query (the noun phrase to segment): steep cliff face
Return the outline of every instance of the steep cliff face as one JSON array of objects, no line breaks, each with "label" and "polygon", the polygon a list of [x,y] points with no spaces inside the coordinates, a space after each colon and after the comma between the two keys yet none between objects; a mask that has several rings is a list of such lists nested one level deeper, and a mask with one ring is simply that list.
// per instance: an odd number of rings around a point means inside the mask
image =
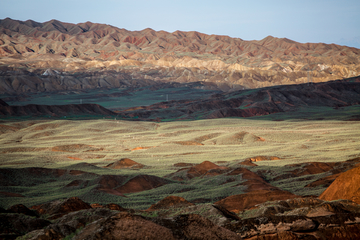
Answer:
[{"label": "steep cliff face", "polygon": [[[172,33],[147,29],[140,31],[130,31],[107,25],[88,22],[77,24],[64,23],[56,20],[40,23],[29,20],[24,22],[7,18],[0,21],[0,48],[1,82],[6,82],[1,91],[23,92],[33,91],[31,85],[47,86],[52,85],[52,79],[56,76],[61,79],[68,88],[76,88],[77,73],[83,72],[97,73],[92,75],[90,83],[83,84],[82,87],[118,87],[118,83],[125,79],[136,79],[171,82],[193,82],[200,81],[212,83],[225,91],[236,89],[265,87],[275,85],[303,83],[309,81],[320,82],[351,77],[360,75],[360,49],[332,44],[314,43],[303,44],[284,38],[276,38],[269,36],[259,41],[247,41],[237,38],[215,35],[208,35],[197,32],[185,32],[177,31]],[[52,88],[42,88],[43,91],[57,90]],[[22,79],[26,79],[31,83],[24,84]],[[113,73],[108,72],[113,69]]]}]

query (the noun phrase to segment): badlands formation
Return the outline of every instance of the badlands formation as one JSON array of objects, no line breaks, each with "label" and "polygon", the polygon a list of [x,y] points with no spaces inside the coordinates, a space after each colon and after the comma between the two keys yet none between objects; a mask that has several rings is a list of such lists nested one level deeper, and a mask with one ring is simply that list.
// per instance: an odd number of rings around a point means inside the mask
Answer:
[{"label": "badlands formation", "polygon": [[1,79],[0,94],[9,93],[16,94],[33,92],[46,92],[68,90],[80,90],[98,88],[108,88],[135,87],[154,84],[154,82],[203,82],[203,88],[218,89],[225,91],[289,84],[305,83],[309,80],[313,82],[321,82],[352,77],[360,75],[360,49],[332,44],[314,43],[300,43],[284,38],[267,37],[261,40],[246,41],[239,38],[215,35],[208,35],[197,32],[185,32],[177,31],[172,33],[147,29],[140,31],[130,31],[107,25],[88,22],[76,24],[66,23],[55,20],[41,23],[30,20],[24,22],[7,18],[0,21],[0,75]]},{"label": "badlands formation", "polygon": [[[149,29],[133,32],[107,25],[87,22],[76,24],[64,23],[56,20],[40,23],[29,20],[24,22],[7,18],[0,21],[0,147],[0,239],[160,239],[218,239],[338,239],[360,239],[359,153],[360,49],[332,44],[302,43],[270,36],[258,41],[245,41],[239,38],[178,31],[171,33]],[[110,110],[98,104],[80,104],[15,106],[7,103],[34,98],[47,99],[55,95],[60,98],[70,97],[87,97],[101,103],[129,95],[133,98],[129,106]],[[184,94],[191,91],[193,99],[181,98],[165,102],[148,100],[165,89]]]}]

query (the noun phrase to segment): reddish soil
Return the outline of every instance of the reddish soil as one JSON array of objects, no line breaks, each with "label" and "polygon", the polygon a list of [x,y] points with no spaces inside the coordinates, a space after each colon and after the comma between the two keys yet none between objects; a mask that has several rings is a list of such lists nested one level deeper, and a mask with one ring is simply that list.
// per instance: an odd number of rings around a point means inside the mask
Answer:
[{"label": "reddish soil", "polygon": [[107,208],[111,210],[124,211],[128,210],[122,207],[117,204],[111,203],[110,203],[105,205],[102,207]]},{"label": "reddish soil", "polygon": [[38,217],[38,216],[35,211],[31,210],[24,205],[22,204],[18,204],[11,206],[8,210],[11,212],[22,214],[30,216]]},{"label": "reddish soil", "polygon": [[73,157],[69,156],[67,158],[74,160],[84,160],[82,159],[77,157]]},{"label": "reddish soil", "polygon": [[339,164],[338,163],[334,163],[314,162],[308,162],[310,163],[306,163],[305,166],[301,167],[304,164],[299,164],[287,165],[289,166],[293,166],[298,167],[300,168],[295,170],[291,172],[289,172],[297,176],[302,176],[312,174],[316,174],[320,173],[327,172],[334,169],[335,166]]},{"label": "reddish soil", "polygon": [[111,190],[122,185],[127,179],[128,178],[127,176],[117,175],[101,175],[98,181],[99,183],[99,190],[107,189],[111,189]]},{"label": "reddish soil", "polygon": [[252,179],[260,181],[264,181],[260,176],[253,172],[245,168],[240,168],[242,167],[238,168],[237,168],[228,173],[227,176],[238,175],[242,174],[242,178],[245,179],[250,180]]},{"label": "reddish soil", "polygon": [[97,203],[95,203],[91,204],[91,207],[94,208],[103,208],[103,205],[101,205]]},{"label": "reddish soil", "polygon": [[245,191],[245,192],[249,192],[263,190],[267,190],[271,191],[276,190],[280,190],[279,188],[275,187],[268,183],[264,181],[255,180],[254,178],[243,183],[238,184],[241,185],[247,186],[247,188]]},{"label": "reddish soil", "polygon": [[0,133],[14,132],[19,130],[21,128],[11,126],[5,125],[0,124]]},{"label": "reddish soil", "polygon": [[189,168],[187,171],[187,175],[189,179],[196,177],[199,177],[203,175],[211,175],[213,176],[222,174],[225,171],[229,169],[226,167],[219,166],[209,161],[205,161],[201,163]]},{"label": "reddish soil", "polygon": [[120,160],[110,164],[104,167],[107,168],[118,169],[129,168],[136,169],[140,169],[145,167],[145,165],[138,163],[128,158],[124,158]]},{"label": "reddish soil", "polygon": [[244,160],[248,160],[254,162],[260,161],[273,160],[280,160],[280,158],[275,156],[258,156],[254,157],[251,157]]},{"label": "reddish soil", "polygon": [[181,197],[175,196],[169,196],[161,200],[155,204],[151,205],[151,207],[146,210],[148,211],[162,209],[172,208],[172,207],[176,208],[179,207],[183,207],[194,206],[194,204]]},{"label": "reddish soil", "polygon": [[153,147],[138,147],[131,149],[131,151],[144,150],[152,148]]},{"label": "reddish soil", "polygon": [[283,200],[295,198],[300,196],[298,196],[286,191],[280,190],[268,191],[270,190],[259,190],[243,194],[235,195],[230,196],[215,203],[216,204],[221,206],[233,212],[238,213],[241,211],[255,207],[255,205],[266,202],[266,201]]},{"label": "reddish soil", "polygon": [[165,227],[161,226],[150,221],[142,217],[137,215],[133,215],[125,212],[121,212],[109,218],[102,219],[86,226],[76,237],[75,239],[85,239],[89,240],[102,239],[146,239],[153,240],[161,238],[162,239],[175,240],[171,231]]},{"label": "reddish soil", "polygon": [[192,169],[199,172],[204,171],[208,171],[214,169],[227,169],[229,168],[219,166],[209,161],[205,161],[193,167]]},{"label": "reddish soil", "polygon": [[125,184],[121,186],[116,188],[115,190],[121,193],[131,193],[144,191],[159,187],[169,183],[171,182],[169,180],[154,176],[148,175],[138,175],[125,183]]},{"label": "reddish soil", "polygon": [[[272,179],[272,181],[276,181],[285,179],[290,178],[308,175],[318,174],[327,172],[335,174],[340,173],[349,169],[353,168],[354,162],[355,161],[347,161],[345,162],[333,162],[329,163],[321,162],[313,162],[296,164],[286,165],[287,166],[292,167],[296,167],[296,169],[292,171],[289,171]],[[324,180],[326,183],[329,179],[331,182],[331,177],[327,180]],[[321,180],[319,180],[319,184],[321,185]]]},{"label": "reddish soil", "polygon": [[191,163],[190,163],[176,163],[172,166],[177,167],[190,167],[195,165]]},{"label": "reddish soil", "polygon": [[319,199],[330,201],[340,199],[346,199],[351,200],[359,204],[360,204],[360,167],[355,167],[357,168],[352,169],[340,174],[335,180],[319,197]]},{"label": "reddish soil", "polygon": [[248,180],[244,182],[237,185],[242,185],[247,186],[246,192],[250,192],[254,191],[265,190],[269,191],[276,190],[281,190],[276,187],[275,187],[268,183],[261,177],[255,173],[245,168],[237,168],[227,174],[229,176],[234,175],[238,175],[242,174],[242,178]]},{"label": "reddish soil", "polygon": [[4,197],[26,197],[20,194],[8,192],[0,192],[0,195]]}]

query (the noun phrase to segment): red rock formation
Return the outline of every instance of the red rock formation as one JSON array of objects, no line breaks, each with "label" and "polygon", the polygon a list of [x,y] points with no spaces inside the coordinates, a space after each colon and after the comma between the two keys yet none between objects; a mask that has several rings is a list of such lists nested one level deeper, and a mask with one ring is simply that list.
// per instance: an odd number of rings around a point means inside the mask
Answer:
[{"label": "red rock formation", "polygon": [[140,192],[143,191],[148,190],[162,186],[166,184],[170,183],[170,181],[166,179],[154,176],[148,175],[138,175],[128,181],[124,184],[114,189],[118,192],[123,194],[128,193]]},{"label": "red rock formation", "polygon": [[140,169],[144,167],[145,167],[145,165],[138,163],[128,158],[124,158],[117,161],[108,165],[104,167],[106,168],[119,169],[127,168],[136,169]]},{"label": "red rock formation", "polygon": [[[337,164],[338,163],[334,163],[316,162],[307,162],[309,163],[302,164],[298,164],[288,165],[289,167],[293,166],[302,166],[302,167],[291,172],[293,174],[296,176],[302,176],[312,174],[316,174],[320,173],[327,172],[334,169],[334,165],[335,167]],[[306,165],[304,166],[301,165]]]},{"label": "red rock formation", "polygon": [[360,204],[360,166],[355,168],[347,171],[339,175],[335,180],[319,197],[321,199],[329,201],[333,200],[342,199],[346,199],[351,200],[359,204]]},{"label": "red rock formation", "polygon": [[89,209],[92,207],[87,203],[86,203],[77,197],[73,197],[65,200],[61,200],[55,201],[48,203],[35,206],[32,206],[31,209],[36,210],[40,215],[47,214],[51,216],[49,219],[55,219],[60,217],[68,213],[85,209]]},{"label": "red rock formation", "polygon": [[271,191],[267,190],[257,190],[259,191],[254,191],[243,194],[235,195],[230,196],[215,203],[217,205],[219,205],[233,212],[238,213],[243,210],[251,208],[258,204],[263,203],[267,201],[280,200],[284,200],[299,197],[287,191],[279,190],[275,190]]},{"label": "red rock formation", "polygon": [[168,239],[170,240],[175,239],[171,231],[167,228],[156,224],[148,220],[145,220],[143,217],[122,212],[114,216],[104,219],[97,221],[86,226],[74,239],[86,239],[90,240],[101,239],[146,239],[153,240],[157,239],[161,236],[162,239]]},{"label": "red rock formation", "polygon": [[111,210],[124,211],[128,210],[122,207],[117,204],[111,203],[108,204],[104,205],[103,207],[107,208]]}]

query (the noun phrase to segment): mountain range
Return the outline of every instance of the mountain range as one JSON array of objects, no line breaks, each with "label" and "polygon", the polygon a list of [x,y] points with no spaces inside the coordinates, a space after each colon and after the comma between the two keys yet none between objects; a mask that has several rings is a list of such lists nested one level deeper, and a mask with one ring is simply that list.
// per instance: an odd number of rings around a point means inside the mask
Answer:
[{"label": "mountain range", "polygon": [[316,43],[301,43],[285,38],[277,38],[269,36],[261,40],[247,41],[238,38],[216,35],[209,35],[193,31],[189,32],[177,31],[171,33],[163,31],[155,31],[149,28],[139,31],[130,31],[108,25],[88,22],[76,24],[62,22],[55,20],[41,23],[30,20],[20,21],[7,18],[0,21],[0,94],[17,94],[31,92],[44,92],[122,87],[118,82],[140,81],[147,81],[147,85],[155,82],[202,82],[224,91],[303,83],[310,82],[322,82],[352,77],[360,75],[360,49],[332,44]]}]

